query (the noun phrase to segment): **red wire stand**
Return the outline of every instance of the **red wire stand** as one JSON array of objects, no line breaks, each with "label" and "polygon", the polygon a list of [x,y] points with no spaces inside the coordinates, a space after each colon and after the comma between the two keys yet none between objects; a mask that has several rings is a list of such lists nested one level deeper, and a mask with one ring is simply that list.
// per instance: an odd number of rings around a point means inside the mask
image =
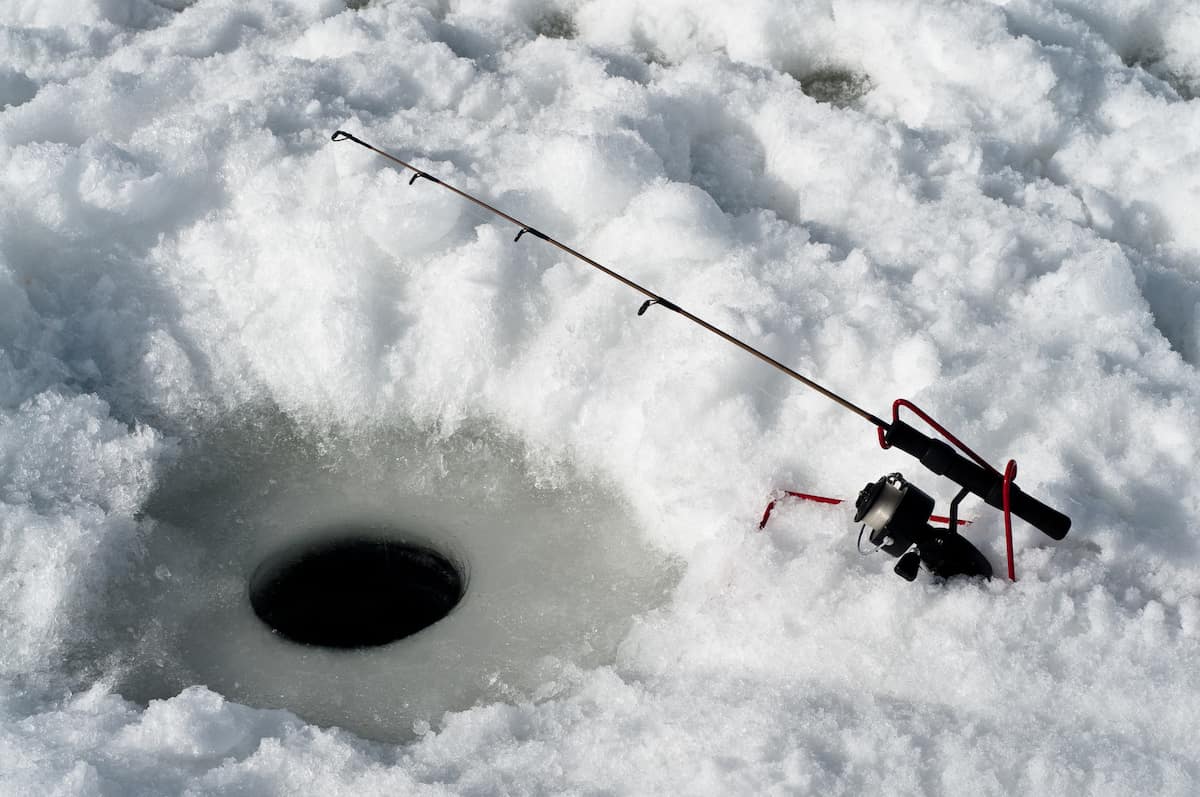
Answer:
[{"label": "red wire stand", "polygon": [[[1010,488],[1017,475],[1017,465],[1015,460],[1009,460],[1003,474],[962,442],[939,423],[913,403],[905,399],[895,399],[892,410],[893,422],[899,421],[900,409],[907,408],[949,442],[981,466],[1003,479],[1003,507],[1008,574],[1010,581],[1016,582],[1012,532],[1012,525],[1010,503]],[[834,505],[843,503],[844,499],[835,498],[792,491],[783,491],[768,503],[759,525],[760,530],[764,528],[779,500],[788,497]],[[880,427],[877,432],[880,446],[885,449],[892,447],[886,442],[884,429]],[[929,519],[934,522],[949,524],[949,517],[934,515]],[[971,521],[957,520],[959,526],[969,525]]]}]

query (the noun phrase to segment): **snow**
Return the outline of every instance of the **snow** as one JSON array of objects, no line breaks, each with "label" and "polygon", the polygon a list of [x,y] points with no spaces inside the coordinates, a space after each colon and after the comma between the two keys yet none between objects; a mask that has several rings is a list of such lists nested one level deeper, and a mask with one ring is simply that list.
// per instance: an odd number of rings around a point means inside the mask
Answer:
[{"label": "snow", "polygon": [[[1200,547],[1197,536],[1200,363],[1200,9],[1186,0],[631,2],[627,0],[254,0],[18,0],[0,5],[0,791],[6,794],[321,793],[1009,793],[1196,794],[1200,767],[1192,732],[1200,707]],[[274,466],[317,450],[332,471],[400,440],[421,453],[411,481],[429,493],[470,482],[459,513],[520,518],[536,505],[610,507],[589,544],[613,557],[597,589],[647,578],[642,561],[674,561],[676,583],[665,597],[579,604],[582,614],[546,628],[528,681],[480,686],[466,705],[434,705],[406,720],[398,743],[369,740],[236,695],[215,676],[139,696],[129,673],[173,651],[173,614],[148,601],[143,626],[125,627],[137,574],[227,589],[178,547],[161,498],[179,490],[216,429],[242,440],[196,470],[268,463],[243,485],[252,498]],[[863,484],[898,469],[945,505],[952,487],[876,441],[859,419],[660,307],[635,316],[641,296],[502,222],[352,144],[328,141],[342,127],[556,236],[881,415],[895,396],[912,398],[990,459],[1017,458],[1022,486],[1075,521],[1061,544],[1017,523],[1017,582],[903,583],[886,557],[856,554],[851,508],[782,503],[763,533],[754,527],[776,488],[853,497]],[[592,610],[611,619],[619,638],[583,656],[561,639]],[[1001,570],[1001,518],[971,498],[969,535]],[[565,532],[539,566],[504,570],[535,585],[547,566],[578,567]],[[438,684],[437,671],[398,675],[405,684]],[[297,431],[256,448],[275,421]],[[462,451],[491,451],[461,472]]]}]

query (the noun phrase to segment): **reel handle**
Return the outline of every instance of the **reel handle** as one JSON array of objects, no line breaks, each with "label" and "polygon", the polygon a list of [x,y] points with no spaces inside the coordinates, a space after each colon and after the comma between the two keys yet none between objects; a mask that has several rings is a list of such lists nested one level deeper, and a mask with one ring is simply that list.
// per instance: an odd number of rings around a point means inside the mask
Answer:
[{"label": "reel handle", "polygon": [[[885,441],[917,458],[923,465],[936,474],[943,475],[981,497],[992,506],[1003,510],[1003,475],[986,469],[959,453],[947,443],[924,434],[900,420],[894,420],[884,432]],[[1013,483],[1010,487],[1010,510],[1056,541],[1063,539],[1071,527],[1071,518],[1025,493]]]}]

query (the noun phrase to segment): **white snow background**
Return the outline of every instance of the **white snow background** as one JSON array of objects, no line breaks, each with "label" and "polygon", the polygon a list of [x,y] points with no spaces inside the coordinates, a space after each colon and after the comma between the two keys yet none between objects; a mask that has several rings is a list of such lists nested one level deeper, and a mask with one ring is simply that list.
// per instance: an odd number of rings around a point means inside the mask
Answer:
[{"label": "white snow background", "polygon": [[[5,0],[0,10],[0,786],[3,794],[922,794],[1196,794],[1200,789],[1200,545],[1195,465],[1200,444],[1200,8],[1191,0],[741,0],[458,0]],[[266,408],[311,434],[369,438],[381,429],[422,428],[434,444],[483,423],[515,443],[539,484],[597,483],[627,506],[632,520],[609,544],[647,544],[680,562],[680,581],[664,602],[644,607],[605,663],[562,663],[535,694],[500,695],[414,724],[412,741],[392,746],[230,700],[201,684],[143,706],[119,694],[119,661],[84,659],[108,586],[152,550],[159,528],[143,507],[197,432]],[[994,462],[1017,458],[1022,487],[1074,518],[1061,544],[1016,523],[1017,581],[902,582],[887,556],[859,557],[851,508],[784,503],[763,533],[754,528],[770,493],[781,487],[848,497],[883,473],[900,470],[944,504],[954,489],[901,453],[880,451],[871,426],[664,309],[634,316],[641,296],[515,229],[354,145],[328,141],[342,127],[504,208],[884,415],[895,396],[911,397]],[[969,535],[1003,572],[1001,515],[971,498]]]}]

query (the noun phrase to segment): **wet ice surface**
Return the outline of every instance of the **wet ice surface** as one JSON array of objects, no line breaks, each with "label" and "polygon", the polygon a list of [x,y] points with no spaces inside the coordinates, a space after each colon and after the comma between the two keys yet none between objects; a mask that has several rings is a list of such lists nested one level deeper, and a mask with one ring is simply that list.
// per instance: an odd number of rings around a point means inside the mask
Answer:
[{"label": "wet ice surface", "polygon": [[[655,2],[89,2],[11,2],[0,8],[0,698],[0,790],[16,793],[550,792],[679,793],[1195,793],[1200,771],[1194,735],[1200,598],[1196,487],[1200,263],[1200,13],[1191,2]],[[446,480],[492,473],[511,520],[550,504],[567,515],[610,500],[629,522],[596,521],[599,551],[650,549],[684,568],[667,600],[592,603],[613,618],[605,656],[554,649],[523,682],[465,691],[393,746],[312,725],[240,692],[219,663],[201,676],[168,618],[200,590],[238,592],[257,554],[170,512],[193,505],[217,519],[237,502],[164,502],[206,435],[270,405],[301,440],[339,440],[378,452],[415,428],[430,445],[486,433],[517,462],[446,469]],[[498,204],[882,414],[896,395],[915,399],[989,458],[1017,457],[1022,487],[1073,516],[1073,532],[1059,545],[1018,523],[1018,584],[905,584],[888,573],[892,560],[855,554],[849,508],[782,505],[764,534],[752,529],[776,487],[846,496],[895,469],[945,503],[952,490],[899,453],[879,451],[863,423],[665,311],[636,318],[637,295],[506,226],[352,145],[327,141],[342,127]],[[248,511],[291,530],[279,492],[313,484],[321,456],[267,460],[295,477],[269,486],[265,467],[238,481]],[[465,499],[443,514],[437,482],[416,505],[381,509],[447,523],[481,518],[489,504]],[[971,536],[999,570],[1003,553],[997,514],[970,501]],[[339,457],[341,499],[376,471]],[[145,626],[96,620],[137,614],[131,584],[146,585]]]},{"label": "wet ice surface", "polygon": [[[374,739],[412,739],[414,724],[439,718],[444,711],[502,698],[531,700],[552,693],[557,656],[579,667],[609,662],[634,613],[659,605],[673,579],[670,563],[640,540],[621,502],[574,477],[531,474],[519,446],[486,429],[466,427],[444,440],[428,431],[381,428],[312,436],[272,413],[261,411],[201,433],[146,501],[147,548],[137,568],[112,578],[91,626],[101,630],[73,658],[103,662],[121,695],[139,701],[171,697],[195,683],[247,704],[289,708],[319,725],[347,727]],[[299,645],[275,633],[257,617],[247,597],[250,578],[265,560],[299,546],[317,546],[342,539],[347,527],[379,539],[429,546],[450,558],[467,576],[467,593],[448,617],[404,641],[355,650]],[[403,611],[405,606],[378,605],[375,612]]]}]

